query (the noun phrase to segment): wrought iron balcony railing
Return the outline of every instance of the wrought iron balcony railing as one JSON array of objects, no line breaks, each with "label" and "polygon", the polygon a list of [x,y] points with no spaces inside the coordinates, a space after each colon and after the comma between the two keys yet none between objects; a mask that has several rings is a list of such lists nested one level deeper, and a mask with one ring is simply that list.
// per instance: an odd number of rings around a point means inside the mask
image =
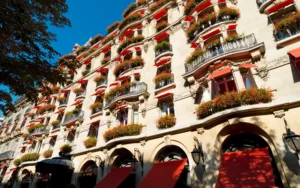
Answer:
[{"label": "wrought iron balcony railing", "polygon": [[229,53],[238,52],[254,46],[257,44],[256,38],[255,38],[254,34],[250,34],[250,35],[244,37],[240,37],[236,40],[231,42],[223,43],[220,44],[219,47],[214,47],[213,49],[209,50],[207,50],[204,54],[200,56],[195,60],[191,63],[185,63],[185,67],[186,73],[190,72],[197,69],[199,67],[212,59],[225,54]]},{"label": "wrought iron balcony railing", "polygon": [[47,126],[43,126],[45,127],[36,128],[32,133],[30,133],[31,136],[34,135],[44,134],[49,133],[49,129],[47,129]]},{"label": "wrought iron balcony railing", "polygon": [[291,26],[284,31],[280,31],[275,33],[274,34],[275,41],[280,41],[288,38],[298,34],[300,33],[300,24],[298,23],[296,23],[292,26]]},{"label": "wrought iron balcony railing", "polygon": [[172,45],[170,45],[169,48],[165,48],[160,50],[155,51],[155,57],[156,57],[166,52],[172,52]]},{"label": "wrought iron balcony railing", "polygon": [[86,93],[86,89],[81,93],[76,94],[76,98],[80,96],[85,96]]},{"label": "wrought iron balcony railing", "polygon": [[126,89],[121,92],[116,93],[114,96],[112,96],[109,98],[105,100],[105,104],[104,108],[106,108],[112,104],[112,103],[116,101],[122,97],[130,96],[133,95],[138,94],[144,92],[148,91],[147,90],[147,84],[146,84],[142,82],[143,83],[136,83],[136,85],[131,85],[129,89]]},{"label": "wrought iron balcony railing", "polygon": [[7,159],[12,159],[15,151],[10,150],[8,151],[7,151],[3,153],[0,154],[0,161]]},{"label": "wrought iron balcony railing", "polygon": [[155,88],[155,89],[159,89],[166,86],[174,83],[174,76],[172,73],[172,77],[169,79],[163,80],[160,82],[156,83]]},{"label": "wrought iron balcony railing", "polygon": [[67,124],[71,122],[75,121],[84,116],[84,111],[80,111],[80,112],[72,114],[71,116],[65,116],[65,118],[63,122],[63,125]]}]

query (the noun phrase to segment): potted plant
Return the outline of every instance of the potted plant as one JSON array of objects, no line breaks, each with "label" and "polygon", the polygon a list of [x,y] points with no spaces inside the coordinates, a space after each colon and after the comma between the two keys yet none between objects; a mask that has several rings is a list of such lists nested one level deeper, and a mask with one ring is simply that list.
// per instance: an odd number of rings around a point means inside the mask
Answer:
[{"label": "potted plant", "polygon": [[100,76],[96,76],[94,79],[94,82],[98,83],[97,84],[101,82],[105,81],[106,77],[102,75],[98,75]]},{"label": "potted plant", "polygon": [[219,10],[219,14],[218,15],[219,19],[224,20],[237,19],[240,15],[240,13],[238,9],[230,7],[227,7],[223,8]]},{"label": "potted plant", "polygon": [[65,116],[69,117],[73,115],[73,111],[70,111],[66,112]]},{"label": "potted plant", "polygon": [[21,163],[21,159],[17,158],[19,159],[15,159],[13,163],[15,166],[19,166]]},{"label": "potted plant", "polygon": [[102,66],[103,65],[107,64],[110,60],[110,57],[104,57],[101,61]]},{"label": "potted plant", "polygon": [[168,41],[162,41],[156,45],[155,48],[155,52],[159,51],[168,50],[169,50],[171,45],[170,44]]},{"label": "potted plant", "polygon": [[59,120],[55,120],[51,122],[52,127],[53,126],[57,126],[60,122]]},{"label": "potted plant", "polygon": [[193,63],[197,58],[203,55],[205,51],[201,49],[196,49],[186,60],[185,62],[189,64]]},{"label": "potted plant", "polygon": [[15,131],[20,132],[21,130],[21,128],[19,127],[15,129]]},{"label": "potted plant", "polygon": [[78,114],[81,110],[77,108],[75,108],[74,110],[73,108],[72,114]]},{"label": "potted plant", "polygon": [[165,83],[172,78],[172,74],[171,73],[163,72],[161,73],[156,76],[155,75],[154,82],[157,84],[164,82],[163,84],[167,84]]},{"label": "potted plant", "polygon": [[70,144],[65,144],[60,147],[60,151],[64,153],[70,153],[72,150],[72,148]]},{"label": "potted plant", "polygon": [[114,23],[107,27],[106,29],[108,34],[112,32],[113,31],[118,28],[119,24],[119,22],[114,22]]},{"label": "potted plant", "polygon": [[156,25],[156,32],[162,31],[164,29],[168,26],[168,22],[167,21],[163,21],[159,23]]},{"label": "potted plant", "polygon": [[235,41],[238,39],[238,35],[235,33],[229,35],[227,35],[229,36],[224,39],[224,43],[227,43]]},{"label": "potted plant", "polygon": [[115,38],[113,37],[115,36],[111,35],[107,37],[105,37],[102,41],[102,45],[104,45],[108,43],[109,42]]},{"label": "potted plant", "polygon": [[96,146],[97,142],[97,138],[95,137],[90,137],[84,141],[84,144],[86,148],[90,148]]},{"label": "potted plant", "polygon": [[46,158],[50,158],[52,156],[53,150],[49,149],[50,150],[46,150],[43,154],[43,157]]},{"label": "potted plant", "polygon": [[78,95],[78,94],[82,94],[84,91],[84,89],[80,87],[78,88],[73,89],[73,92]]},{"label": "potted plant", "polygon": [[88,48],[85,46],[83,46],[79,48],[78,49],[76,52],[77,56],[78,55],[86,50]]},{"label": "potted plant", "polygon": [[121,30],[126,26],[131,23],[136,22],[134,21],[138,21],[142,19],[142,15],[139,13],[134,13],[130,15],[125,18],[120,22],[119,27],[118,25],[119,30]]},{"label": "potted plant", "polygon": [[118,53],[120,53],[126,48],[130,45],[136,43],[140,42],[144,40],[144,36],[138,35],[140,36],[136,36],[129,38],[128,38],[122,41],[117,50]]},{"label": "potted plant", "polygon": [[154,12],[163,6],[167,3],[171,1],[172,0],[156,0],[158,1],[154,1],[156,2],[152,4],[149,8],[149,12],[152,13]]},{"label": "potted plant", "polygon": [[[97,34],[90,42],[91,46],[95,44],[100,41],[103,37],[101,34]],[[92,47],[92,49],[93,49],[93,48]]]},{"label": "potted plant", "polygon": [[193,9],[195,8],[196,4],[197,3],[193,0],[188,0],[190,1],[187,1],[186,5],[184,7],[184,14],[186,15],[190,14]]},{"label": "potted plant", "polygon": [[99,110],[101,110],[103,105],[102,104],[101,102],[95,102],[95,103],[90,105],[90,110],[94,111],[92,112]]},{"label": "potted plant", "polygon": [[6,134],[7,136],[11,136],[13,134],[11,132],[7,132]]},{"label": "potted plant", "polygon": [[210,50],[219,46],[220,44],[220,40],[218,39],[216,39],[211,41],[207,43],[206,42],[205,48],[208,50]]},{"label": "potted plant", "polygon": [[88,56],[89,54],[89,52],[84,52],[81,56],[84,58]]},{"label": "potted plant", "polygon": [[156,123],[157,124],[157,128],[159,129],[163,129],[173,127],[176,123],[176,118],[172,115],[166,115],[164,116],[159,118]]},{"label": "potted plant", "polygon": [[67,99],[63,96],[59,97],[56,99],[61,103],[65,101]]},{"label": "potted plant", "polygon": [[139,135],[141,133],[142,129],[143,126],[140,124],[129,124],[127,125],[120,125],[111,129],[107,130],[103,135],[105,141],[107,142],[113,139],[125,136],[130,136]]}]

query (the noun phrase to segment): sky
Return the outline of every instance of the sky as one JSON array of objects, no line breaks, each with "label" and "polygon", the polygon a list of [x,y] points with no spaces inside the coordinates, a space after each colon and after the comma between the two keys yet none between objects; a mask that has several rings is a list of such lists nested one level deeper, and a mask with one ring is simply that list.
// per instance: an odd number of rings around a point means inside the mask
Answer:
[{"label": "sky", "polygon": [[[48,29],[56,35],[56,41],[52,43],[52,47],[62,55],[70,53],[76,42],[81,46],[85,44],[89,39],[90,37],[94,37],[98,34],[106,35],[106,27],[112,24],[113,22],[122,20],[122,12],[132,3],[136,0],[107,0],[109,1],[101,0],[66,0],[69,7],[69,11],[65,15],[71,22],[72,27],[60,28],[51,27]],[[8,91],[8,88],[0,85],[0,89]],[[18,97],[17,96],[12,96],[14,102]],[[52,60],[54,64],[59,57]],[[0,116],[4,115],[0,110]]]}]

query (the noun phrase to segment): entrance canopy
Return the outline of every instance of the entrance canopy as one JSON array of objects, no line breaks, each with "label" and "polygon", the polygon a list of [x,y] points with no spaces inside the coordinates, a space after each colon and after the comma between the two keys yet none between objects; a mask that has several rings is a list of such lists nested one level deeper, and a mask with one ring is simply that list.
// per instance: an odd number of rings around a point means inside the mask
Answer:
[{"label": "entrance canopy", "polygon": [[122,168],[115,168],[110,171],[109,174],[108,174],[93,188],[115,188],[119,186],[130,174],[132,172],[132,168],[130,167],[126,167]]},{"label": "entrance canopy", "polygon": [[46,159],[37,163],[36,166],[36,172],[45,173],[61,172],[69,170],[73,170],[74,168],[73,160],[72,162],[70,159],[63,157],[55,157],[51,159]]},{"label": "entrance canopy", "polygon": [[243,187],[260,188],[262,187],[267,188],[275,188],[275,184],[268,148],[259,148],[255,149],[236,152],[229,152],[222,155],[222,159],[217,182],[215,188],[234,187],[237,185],[243,185]]},{"label": "entrance canopy", "polygon": [[152,168],[148,174],[142,181],[139,186],[139,188],[153,188],[157,187],[172,188],[174,187],[181,173],[182,172],[187,161],[187,159],[184,159],[180,160],[176,160],[167,162],[163,162],[155,163]]}]

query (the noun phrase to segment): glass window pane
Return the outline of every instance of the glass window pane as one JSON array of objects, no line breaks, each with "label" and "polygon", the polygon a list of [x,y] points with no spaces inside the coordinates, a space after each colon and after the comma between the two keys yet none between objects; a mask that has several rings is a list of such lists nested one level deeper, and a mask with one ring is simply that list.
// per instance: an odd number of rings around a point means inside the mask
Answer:
[{"label": "glass window pane", "polygon": [[236,91],[237,90],[234,80],[230,80],[232,81],[227,82],[227,86],[229,91]]},{"label": "glass window pane", "polygon": [[226,92],[226,88],[224,83],[220,84],[219,83],[218,88],[219,94],[224,94]]}]

